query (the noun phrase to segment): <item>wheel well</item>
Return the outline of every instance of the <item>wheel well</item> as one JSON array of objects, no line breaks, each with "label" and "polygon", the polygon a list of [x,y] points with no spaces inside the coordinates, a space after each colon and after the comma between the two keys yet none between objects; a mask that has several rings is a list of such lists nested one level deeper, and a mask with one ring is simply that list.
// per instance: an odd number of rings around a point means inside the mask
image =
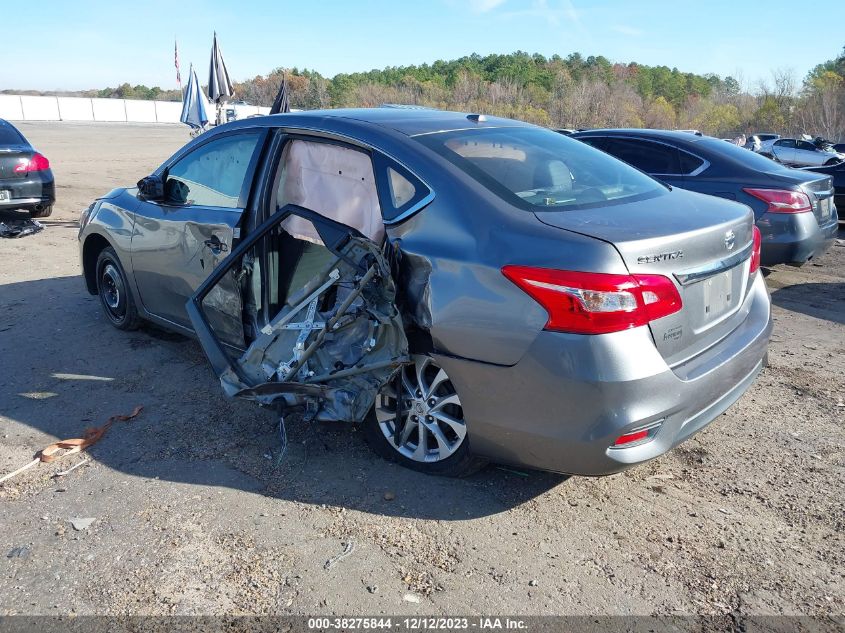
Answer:
[{"label": "wheel well", "polygon": [[87,288],[90,294],[97,295],[96,276],[96,266],[98,258],[101,252],[110,245],[107,239],[98,234],[92,234],[84,241],[82,257],[83,272]]}]

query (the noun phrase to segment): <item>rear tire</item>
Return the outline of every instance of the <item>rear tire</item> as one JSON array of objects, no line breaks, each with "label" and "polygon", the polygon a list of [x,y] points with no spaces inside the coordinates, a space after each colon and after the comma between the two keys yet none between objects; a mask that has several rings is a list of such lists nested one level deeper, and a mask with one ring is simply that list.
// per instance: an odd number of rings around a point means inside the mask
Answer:
[{"label": "rear tire", "polygon": [[30,209],[29,213],[31,218],[42,218],[49,217],[52,213],[53,207],[51,204],[40,209]]},{"label": "rear tire", "polygon": [[137,329],[141,322],[125,273],[115,252],[112,247],[106,247],[99,254],[96,267],[96,286],[100,301],[107,318],[114,327],[121,330],[132,330]]},{"label": "rear tire", "polygon": [[841,162],[843,162],[836,158],[832,158],[823,164],[826,166],[830,166],[838,164]]},{"label": "rear tire", "polygon": [[403,368],[401,381],[403,432],[397,442],[394,438],[397,402],[396,381],[392,381],[381,390],[375,405],[363,423],[364,437],[372,449],[383,458],[413,470],[433,475],[456,477],[469,476],[486,465],[486,461],[470,454],[469,441],[459,397],[446,373],[426,355],[414,355],[414,365]]}]

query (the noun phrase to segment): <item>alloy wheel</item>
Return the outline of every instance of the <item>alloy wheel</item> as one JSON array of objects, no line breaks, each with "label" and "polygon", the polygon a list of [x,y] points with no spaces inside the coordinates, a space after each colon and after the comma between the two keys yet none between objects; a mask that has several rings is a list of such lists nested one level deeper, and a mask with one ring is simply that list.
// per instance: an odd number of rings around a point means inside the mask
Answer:
[{"label": "alloy wheel", "polygon": [[[413,364],[402,368],[399,380],[394,380],[381,391],[376,406],[376,417],[380,429],[393,449],[409,459],[419,462],[440,462],[453,455],[466,440],[466,426],[459,397],[446,372],[435,364],[428,356],[414,355]],[[400,395],[397,391],[397,383],[401,384]]]}]

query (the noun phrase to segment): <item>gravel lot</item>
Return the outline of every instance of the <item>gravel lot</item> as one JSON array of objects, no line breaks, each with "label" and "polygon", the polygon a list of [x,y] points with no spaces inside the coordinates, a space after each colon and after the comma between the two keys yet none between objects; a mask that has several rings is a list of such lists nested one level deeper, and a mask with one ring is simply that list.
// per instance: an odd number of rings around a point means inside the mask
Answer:
[{"label": "gravel lot", "polygon": [[[668,455],[623,474],[597,480],[491,467],[466,480],[435,479],[404,470],[374,457],[353,427],[288,428],[292,446],[280,467],[269,457],[280,446],[272,415],[246,402],[225,401],[200,349],[193,341],[152,328],[124,334],[110,327],[81,282],[76,239],[78,212],[100,193],[136,182],[190,138],[182,126],[22,123],[21,130],[53,162],[59,200],[45,232],[22,239],[0,242],[0,476],[28,462],[39,448],[143,404],[145,410],[135,421],[118,423],[86,456],[90,461],[65,476],[55,476],[85,457],[39,466],[0,486],[0,614],[704,614],[809,614],[845,623],[845,252],[840,244],[813,265],[774,270],[768,278],[776,321],[769,366],[741,400],[703,432]],[[73,518],[94,518],[86,529],[74,529]],[[349,543],[352,553],[327,568]]]}]

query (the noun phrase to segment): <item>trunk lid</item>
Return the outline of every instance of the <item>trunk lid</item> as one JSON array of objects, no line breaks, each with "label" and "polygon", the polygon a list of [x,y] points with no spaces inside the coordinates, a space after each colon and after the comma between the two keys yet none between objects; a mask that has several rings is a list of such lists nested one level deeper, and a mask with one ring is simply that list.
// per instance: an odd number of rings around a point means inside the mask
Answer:
[{"label": "trunk lid", "polygon": [[32,155],[32,151],[29,147],[21,145],[13,145],[11,146],[3,146],[0,150],[0,180],[23,178],[26,176],[26,172],[20,173],[15,173],[14,168],[23,161],[28,160]]},{"label": "trunk lid", "polygon": [[749,289],[749,260],[752,248],[753,214],[748,207],[721,199],[675,188],[666,195],[642,201],[600,208],[535,213],[542,223],[606,241],[616,248],[631,273],[664,275],[673,280],[681,296],[683,307],[680,311],[652,322],[649,326],[658,350],[670,366],[679,364],[716,344],[742,323],[747,313],[744,299]]}]

